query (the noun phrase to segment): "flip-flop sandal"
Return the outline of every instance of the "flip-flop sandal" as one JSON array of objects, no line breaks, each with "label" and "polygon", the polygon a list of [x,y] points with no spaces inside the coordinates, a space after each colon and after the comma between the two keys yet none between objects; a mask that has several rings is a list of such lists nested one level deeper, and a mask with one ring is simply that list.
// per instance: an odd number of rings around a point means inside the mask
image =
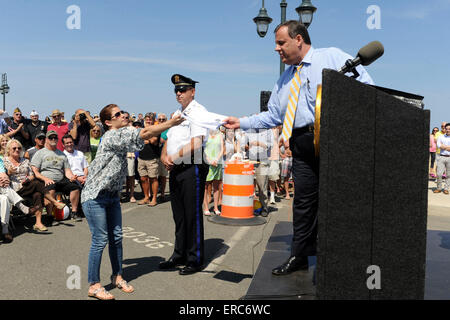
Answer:
[{"label": "flip-flop sandal", "polygon": [[217,210],[218,211],[214,211],[215,214],[217,215],[221,215],[221,212]]},{"label": "flip-flop sandal", "polygon": [[126,293],[130,293],[134,292],[134,290],[133,286],[129,285],[126,280],[123,279],[117,283],[115,282],[116,278],[112,276],[111,279],[111,281],[114,287],[116,287],[122,291]]},{"label": "flip-flop sandal", "polygon": [[211,216],[211,212],[208,210],[204,210],[204,215],[207,216]]},{"label": "flip-flop sandal", "polygon": [[[101,300],[115,300],[114,296],[107,291],[106,290],[104,287],[100,287],[91,293],[88,293],[88,296],[94,298]],[[103,293],[105,295],[99,295],[99,293]],[[109,294],[109,298],[105,298],[108,296]]]}]

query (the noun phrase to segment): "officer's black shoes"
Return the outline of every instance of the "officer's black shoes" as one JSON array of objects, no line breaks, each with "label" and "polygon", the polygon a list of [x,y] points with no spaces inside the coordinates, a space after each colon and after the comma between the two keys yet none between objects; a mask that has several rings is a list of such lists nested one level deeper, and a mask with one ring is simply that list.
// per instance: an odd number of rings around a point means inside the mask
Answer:
[{"label": "officer's black shoes", "polygon": [[285,263],[272,270],[272,274],[277,275],[286,275],[298,270],[308,270],[308,258],[306,257],[299,257],[291,256]]},{"label": "officer's black shoes", "polygon": [[179,274],[182,275],[188,275],[193,274],[197,272],[201,271],[201,267],[191,264],[189,264],[187,265],[179,271]]},{"label": "officer's black shoes", "polygon": [[159,269],[165,270],[168,269],[173,269],[177,267],[178,266],[184,265],[184,261],[170,258],[170,259],[167,260],[160,263],[159,265]]}]

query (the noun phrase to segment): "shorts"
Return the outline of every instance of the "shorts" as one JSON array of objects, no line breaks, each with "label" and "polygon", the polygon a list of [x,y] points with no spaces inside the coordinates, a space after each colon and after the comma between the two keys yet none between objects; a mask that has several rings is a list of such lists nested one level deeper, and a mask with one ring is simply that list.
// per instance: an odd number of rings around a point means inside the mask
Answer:
[{"label": "shorts", "polygon": [[222,165],[219,164],[215,167],[211,165],[209,166],[209,170],[206,178],[206,182],[207,181],[219,180],[218,181],[222,180]]},{"label": "shorts", "polygon": [[158,161],[159,167],[158,171],[158,175],[162,177],[166,177],[168,176],[168,172],[163,163],[159,160]]},{"label": "shorts", "polygon": [[135,175],[135,159],[133,158],[127,158],[127,177],[134,177]]},{"label": "shorts", "polygon": [[144,177],[148,176],[150,178],[156,178],[158,177],[159,161],[158,159],[147,160],[143,160],[139,158],[138,159],[138,172],[140,176],[140,177]]},{"label": "shorts", "polygon": [[270,161],[269,174],[269,180],[274,181],[276,181],[281,178],[280,177],[279,161],[277,160],[272,160]]},{"label": "shorts", "polygon": [[80,190],[81,188],[79,184],[75,182],[71,182],[67,177],[64,177],[63,179],[50,185],[44,187],[44,190],[47,192],[51,190],[55,190],[56,192],[60,192],[66,195],[75,190]]},{"label": "shorts", "polygon": [[282,162],[281,177],[290,179],[289,178],[291,174],[292,168],[292,157],[285,157]]}]

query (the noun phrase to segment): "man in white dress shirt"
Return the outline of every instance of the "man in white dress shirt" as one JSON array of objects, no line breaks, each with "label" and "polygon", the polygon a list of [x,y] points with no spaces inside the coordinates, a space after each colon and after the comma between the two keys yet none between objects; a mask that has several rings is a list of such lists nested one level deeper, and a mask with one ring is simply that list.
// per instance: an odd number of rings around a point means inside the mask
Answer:
[{"label": "man in white dress shirt", "polygon": [[[437,187],[434,191],[434,193],[438,193],[442,191],[441,190],[443,180],[443,176],[445,172],[450,173],[450,123],[446,123],[444,127],[445,134],[438,137],[437,142],[437,146],[440,150],[440,158],[437,164]],[[449,195],[449,176],[445,180],[444,190],[443,188],[444,194]]]},{"label": "man in white dress shirt", "polygon": [[[171,128],[167,134],[167,141],[164,145],[161,156],[161,161],[170,172],[169,184],[171,197],[171,205],[176,228],[174,252],[170,258],[159,265],[159,269],[172,269],[177,266],[184,265],[178,274],[183,275],[192,274],[201,270],[204,260],[204,238],[202,206],[204,195],[205,182],[208,170],[207,164],[203,162],[203,148],[207,130],[185,119],[179,126]],[[176,98],[181,107],[176,113],[198,111],[207,112],[207,110],[195,100],[195,87],[196,81],[176,73],[171,79],[175,87]]]}]

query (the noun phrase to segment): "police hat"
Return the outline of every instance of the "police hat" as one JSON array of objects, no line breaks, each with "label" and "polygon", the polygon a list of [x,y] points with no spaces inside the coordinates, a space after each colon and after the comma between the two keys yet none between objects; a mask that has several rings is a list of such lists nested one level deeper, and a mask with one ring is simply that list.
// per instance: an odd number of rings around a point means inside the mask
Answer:
[{"label": "police hat", "polygon": [[172,83],[175,85],[175,89],[176,89],[184,87],[190,87],[195,88],[195,84],[198,83],[198,82],[179,74],[174,74],[171,78]]}]

